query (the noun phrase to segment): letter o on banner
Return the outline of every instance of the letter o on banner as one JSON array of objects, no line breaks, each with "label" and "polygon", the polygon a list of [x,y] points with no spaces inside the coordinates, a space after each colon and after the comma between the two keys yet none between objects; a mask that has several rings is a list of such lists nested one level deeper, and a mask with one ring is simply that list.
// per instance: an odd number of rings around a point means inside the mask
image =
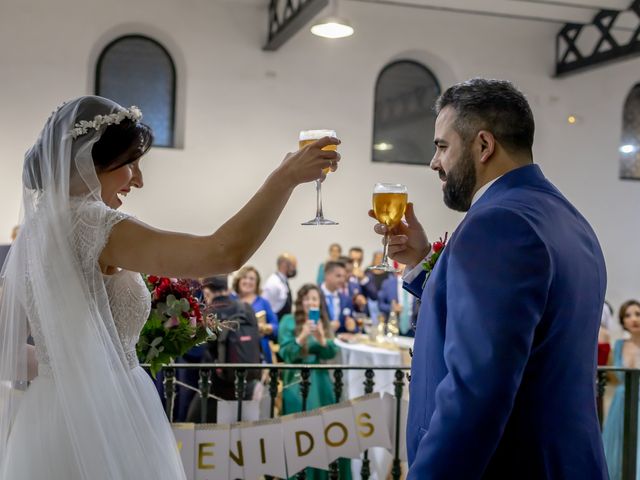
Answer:
[{"label": "letter o on banner", "polygon": [[[326,444],[332,447],[339,447],[346,443],[348,439],[348,431],[345,425],[339,422],[332,422],[325,428],[324,433],[325,440]],[[335,427],[337,427],[341,433],[341,440],[332,440],[330,433],[333,428],[335,432]]]}]

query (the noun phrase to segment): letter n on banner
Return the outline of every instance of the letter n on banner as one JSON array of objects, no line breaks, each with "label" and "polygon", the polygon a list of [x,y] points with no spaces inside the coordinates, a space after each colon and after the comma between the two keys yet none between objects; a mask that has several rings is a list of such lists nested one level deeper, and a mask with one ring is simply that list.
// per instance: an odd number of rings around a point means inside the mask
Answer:
[{"label": "letter n on banner", "polygon": [[289,415],[281,418],[283,430],[288,475],[291,476],[307,467],[314,467],[327,470],[329,464],[326,447],[324,441],[324,433],[322,417],[317,410],[312,412]]},{"label": "letter n on banner", "polygon": [[[373,447],[382,447],[390,450],[392,447],[390,427],[387,417],[388,413],[385,408],[385,403],[377,392],[352,400],[353,412],[360,449],[363,450]],[[395,414],[392,419],[395,421]]]},{"label": "letter n on banner", "polygon": [[287,478],[284,445],[283,429],[279,419],[273,419],[255,423],[244,426],[240,431],[243,444],[245,457],[250,459],[244,466],[245,480],[258,480],[265,476],[270,476],[280,478]]},{"label": "letter n on banner", "polygon": [[228,480],[229,476],[229,425],[200,424],[195,426],[195,480]]},{"label": "letter n on banner", "polygon": [[358,441],[351,402],[344,402],[342,403],[323,408],[321,410],[324,426],[324,440],[327,447],[328,457],[330,463],[341,457],[348,458],[358,458],[361,452]]},{"label": "letter n on banner", "polygon": [[235,423],[230,426],[229,460],[229,479],[244,479],[245,477],[244,468],[248,461],[252,463],[253,459],[249,459],[246,455],[240,433],[241,423]]},{"label": "letter n on banner", "polygon": [[194,480],[195,448],[195,431],[193,423],[174,423],[172,426],[177,446],[185,471],[187,480]]}]

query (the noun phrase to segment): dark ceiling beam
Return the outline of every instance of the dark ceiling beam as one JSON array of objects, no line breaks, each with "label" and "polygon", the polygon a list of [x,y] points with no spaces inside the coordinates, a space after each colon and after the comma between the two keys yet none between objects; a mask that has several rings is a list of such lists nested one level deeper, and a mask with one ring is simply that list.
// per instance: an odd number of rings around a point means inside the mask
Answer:
[{"label": "dark ceiling beam", "polygon": [[545,17],[498,12],[494,12],[481,9],[450,7],[438,5],[419,4],[397,0],[348,0],[352,2],[402,7],[426,10],[448,12],[481,16],[503,18],[507,19],[533,21],[563,25],[567,20],[554,19]]},{"label": "dark ceiling beam", "polygon": [[291,38],[320,12],[324,8],[328,5],[329,0],[270,0],[269,8],[268,12],[269,16],[269,30],[267,42],[264,46],[262,50],[270,51],[274,51],[279,48]]},{"label": "dark ceiling beam", "polygon": [[578,41],[580,35],[586,26],[579,24],[566,24],[556,36],[556,76],[562,76],[600,66],[610,62],[626,59],[640,55],[640,0],[634,0],[628,10],[634,13],[636,22],[628,42],[623,44],[619,43],[611,33],[617,18],[621,12],[616,10],[601,10],[594,18],[590,26],[596,27],[598,34],[598,39],[595,46],[590,52],[581,51]]},{"label": "dark ceiling beam", "polygon": [[[603,4],[607,3],[602,1],[603,5],[596,5],[568,2],[560,0],[511,0],[514,1],[536,4],[537,5],[543,4],[547,5],[564,7],[577,8],[591,10],[596,10],[605,9],[605,5]],[[608,7],[606,9],[612,9]],[[623,11],[625,9],[619,9]]]}]

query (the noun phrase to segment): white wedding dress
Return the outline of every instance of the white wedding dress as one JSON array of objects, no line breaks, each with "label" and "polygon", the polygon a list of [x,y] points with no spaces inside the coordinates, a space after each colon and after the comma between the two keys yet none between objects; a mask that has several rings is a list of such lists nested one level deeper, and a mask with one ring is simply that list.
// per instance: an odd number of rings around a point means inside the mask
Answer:
[{"label": "white wedding dress", "polygon": [[[110,477],[103,472],[90,472],[92,466],[91,459],[76,458],[76,451],[68,427],[69,423],[76,421],[73,416],[65,417],[59,402],[59,395],[39,321],[30,318],[30,328],[35,342],[38,365],[38,375],[25,392],[10,433],[5,464],[0,476],[1,480],[69,480]],[[109,306],[129,370],[128,374],[145,409],[147,424],[152,425],[154,438],[141,440],[156,445],[155,451],[164,461],[166,478],[184,479],[184,472],[178,455],[174,437],[156,389],[149,375],[139,366],[135,350],[140,331],[150,313],[151,297],[140,274],[120,269],[115,275],[103,275]],[[127,216],[108,207],[100,202],[93,202],[89,208],[84,207],[78,213],[71,237],[75,253],[87,278],[91,277],[90,270],[98,268],[98,259],[112,227]],[[148,466],[133,463],[120,469],[125,471],[128,479],[146,478],[143,472]],[[99,229],[101,238],[96,239],[95,228],[84,217],[96,218],[97,209],[106,222],[103,228]],[[112,458],[113,462],[127,462],[127,458]],[[97,438],[102,432],[95,432]]]}]

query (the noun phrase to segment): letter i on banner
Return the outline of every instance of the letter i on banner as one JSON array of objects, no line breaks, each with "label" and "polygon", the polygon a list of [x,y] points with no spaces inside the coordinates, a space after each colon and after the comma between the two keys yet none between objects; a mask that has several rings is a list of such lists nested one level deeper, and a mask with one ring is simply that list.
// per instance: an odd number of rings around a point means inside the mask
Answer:
[{"label": "letter i on banner", "polygon": [[290,415],[281,418],[283,429],[287,469],[290,477],[307,467],[313,467],[327,470],[329,464],[326,447],[324,441],[324,433],[322,416],[316,411],[312,412]]},{"label": "letter i on banner", "polygon": [[[235,423],[230,426],[229,460],[229,479],[245,479],[244,467],[247,462],[248,458],[245,453],[240,431],[241,431],[241,423]],[[249,462],[253,462],[255,460],[250,458]]]},{"label": "letter i on banner", "polygon": [[341,457],[346,458],[358,458],[361,452],[359,445],[351,402],[344,402],[339,404],[334,405],[320,409],[322,415],[324,426],[324,441],[327,447],[328,457],[330,463]]},{"label": "letter i on banner", "polygon": [[229,425],[202,424],[195,426],[195,480],[229,480]]},{"label": "letter i on banner", "polygon": [[[406,438],[406,426],[408,415],[408,399],[401,399],[400,426],[400,432],[399,439],[400,443],[399,448],[399,458],[403,461],[407,461]],[[388,419],[393,448],[395,448],[395,425],[397,402],[395,397],[389,393],[385,393],[383,399],[385,403],[385,408],[387,419]]]},{"label": "letter i on banner", "polygon": [[359,444],[362,451],[372,447],[380,447],[391,449],[392,447],[390,428],[384,401],[377,392],[352,400],[353,413],[355,421]]},{"label": "letter i on banner", "polygon": [[258,480],[265,476],[270,476],[280,478],[287,478],[284,448],[284,442],[283,429],[279,419],[272,419],[247,425],[240,430],[246,458],[251,460],[246,462],[244,468],[245,480]]},{"label": "letter i on banner", "polygon": [[183,465],[186,475],[187,480],[194,480],[195,450],[195,431],[193,423],[175,423],[172,426],[177,446]]}]

